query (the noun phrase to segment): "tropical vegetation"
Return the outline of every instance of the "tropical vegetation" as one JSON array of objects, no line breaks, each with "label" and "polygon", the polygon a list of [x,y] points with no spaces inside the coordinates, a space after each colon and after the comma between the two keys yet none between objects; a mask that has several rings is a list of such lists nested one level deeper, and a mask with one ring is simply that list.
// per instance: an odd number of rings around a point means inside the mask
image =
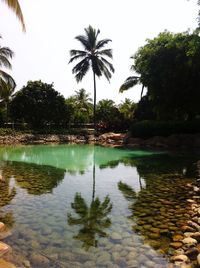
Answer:
[{"label": "tropical vegetation", "polygon": [[98,35],[100,34],[100,30],[95,29],[89,25],[88,28],[85,28],[85,35],[79,35],[74,38],[80,42],[84,49],[85,50],[76,50],[74,49],[69,52],[71,57],[69,63],[79,60],[78,64],[73,67],[72,72],[75,76],[77,82],[80,82],[89,70],[91,68],[93,73],[94,93],[94,114],[93,112],[94,120],[94,128],[96,128],[96,76],[99,77],[104,75],[109,82],[114,71],[113,65],[106,58],[112,58],[112,49],[104,49],[104,46],[111,42],[111,39],[106,39],[98,40]]}]

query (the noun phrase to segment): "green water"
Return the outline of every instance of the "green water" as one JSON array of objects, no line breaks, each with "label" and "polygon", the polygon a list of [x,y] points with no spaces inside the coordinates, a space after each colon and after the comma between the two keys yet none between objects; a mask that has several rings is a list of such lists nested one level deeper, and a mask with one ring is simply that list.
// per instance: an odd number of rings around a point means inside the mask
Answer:
[{"label": "green water", "polygon": [[167,267],[170,255],[173,250],[170,246],[174,236],[181,233],[180,229],[189,217],[187,199],[191,198],[190,193],[185,189],[185,185],[195,181],[197,156],[188,157],[184,154],[169,154],[157,152],[116,149],[85,145],[57,145],[51,146],[43,145],[32,146],[0,147],[0,220],[7,224],[11,234],[3,240],[13,248],[13,261],[22,266],[24,261],[29,260],[33,268],[55,267],[142,267]]}]

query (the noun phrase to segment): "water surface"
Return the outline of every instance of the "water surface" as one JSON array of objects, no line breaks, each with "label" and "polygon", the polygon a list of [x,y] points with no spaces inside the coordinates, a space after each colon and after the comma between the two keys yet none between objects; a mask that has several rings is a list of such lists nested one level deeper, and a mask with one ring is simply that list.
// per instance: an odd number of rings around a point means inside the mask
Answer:
[{"label": "water surface", "polygon": [[53,267],[167,267],[170,255],[174,249],[170,245],[177,234],[182,235],[180,229],[189,217],[189,205],[187,200],[191,197],[184,185],[195,181],[197,156],[188,157],[184,154],[170,154],[148,151],[116,149],[87,145],[38,145],[34,146],[0,147],[0,196],[0,220],[6,223],[13,234],[3,241],[12,246],[14,254],[22,259],[30,260],[33,268]]}]

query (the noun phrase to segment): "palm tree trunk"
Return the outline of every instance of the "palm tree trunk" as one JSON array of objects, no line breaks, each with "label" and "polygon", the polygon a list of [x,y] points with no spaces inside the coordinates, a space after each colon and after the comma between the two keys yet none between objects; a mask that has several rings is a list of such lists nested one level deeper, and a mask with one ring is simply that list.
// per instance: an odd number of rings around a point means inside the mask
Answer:
[{"label": "palm tree trunk", "polygon": [[144,89],[144,85],[142,85],[141,95],[141,99],[143,94]]},{"label": "palm tree trunk", "polygon": [[95,131],[96,129],[96,79],[94,71],[93,70],[93,74],[94,88],[94,102],[93,115],[94,129]]}]

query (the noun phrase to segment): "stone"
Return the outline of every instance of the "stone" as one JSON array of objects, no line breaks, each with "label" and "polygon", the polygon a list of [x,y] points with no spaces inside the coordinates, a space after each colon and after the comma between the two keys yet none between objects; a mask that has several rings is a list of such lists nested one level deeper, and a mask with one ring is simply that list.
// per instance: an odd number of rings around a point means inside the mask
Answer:
[{"label": "stone", "polygon": [[4,260],[5,259],[0,259],[0,268],[15,268],[17,267],[13,264]]},{"label": "stone", "polygon": [[175,242],[183,240],[183,236],[179,234],[175,234],[172,238],[174,242]]},{"label": "stone", "polygon": [[181,247],[182,246],[182,242],[174,242],[170,243],[170,246],[175,249],[177,249]]},{"label": "stone", "polygon": [[37,267],[37,266],[41,267],[39,266],[45,267],[49,267],[49,259],[42,255],[33,253],[30,258],[31,263]]},{"label": "stone", "polygon": [[113,232],[111,235],[111,239],[114,240],[121,240],[122,238],[120,234],[116,232]]},{"label": "stone", "polygon": [[198,245],[197,244],[197,240],[193,238],[189,237],[187,237],[182,240],[183,244],[187,244],[188,246],[188,244],[192,246]]},{"label": "stone", "polygon": [[197,255],[197,261],[199,267],[200,265],[200,254]]},{"label": "stone", "polygon": [[194,247],[193,248],[189,248],[185,253],[189,258],[189,259],[194,260],[196,260],[196,258],[199,253],[198,249]]},{"label": "stone", "polygon": [[200,242],[200,232],[194,232],[196,233],[192,233],[191,236],[191,237],[195,239],[199,242]]},{"label": "stone", "polygon": [[2,242],[0,242],[0,257],[1,257],[10,252],[11,252],[11,247],[8,245]]},{"label": "stone", "polygon": [[187,255],[176,255],[178,256],[174,256],[170,259],[175,262],[178,261],[184,262],[188,262],[189,260]]},{"label": "stone", "polygon": [[4,231],[6,227],[4,223],[2,222],[0,222],[0,232]]}]

